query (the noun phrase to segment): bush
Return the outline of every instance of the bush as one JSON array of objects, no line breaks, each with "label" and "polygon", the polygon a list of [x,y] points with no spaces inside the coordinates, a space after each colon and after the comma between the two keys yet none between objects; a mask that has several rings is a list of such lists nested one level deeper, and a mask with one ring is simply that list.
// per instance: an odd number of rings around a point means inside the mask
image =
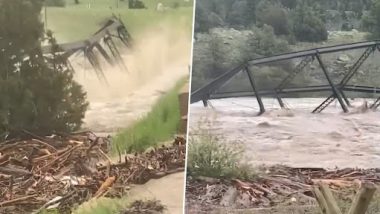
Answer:
[{"label": "bush", "polygon": [[257,55],[264,56],[271,56],[277,54],[288,52],[290,51],[290,49],[286,40],[281,39],[274,34],[274,30],[271,26],[265,25],[261,28],[253,28],[254,36],[254,37],[250,40],[254,42],[254,46],[252,50],[252,51],[256,52]]},{"label": "bush", "polygon": [[230,178],[251,179],[255,177],[255,173],[253,169],[246,165],[242,165],[241,163],[243,155],[243,150],[237,146],[233,144],[227,144],[219,143],[217,138],[213,136],[208,133],[203,132],[199,138],[191,138],[188,147],[189,150],[188,155],[188,173],[195,176],[203,176],[217,178]]},{"label": "bush", "polygon": [[66,1],[64,0],[45,0],[45,2],[46,6],[59,7],[65,7],[66,3]]}]

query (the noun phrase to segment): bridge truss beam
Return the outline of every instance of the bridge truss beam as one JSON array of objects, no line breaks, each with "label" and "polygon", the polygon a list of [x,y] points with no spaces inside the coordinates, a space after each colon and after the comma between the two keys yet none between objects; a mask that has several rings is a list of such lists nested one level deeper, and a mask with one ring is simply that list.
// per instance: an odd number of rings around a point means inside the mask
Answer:
[{"label": "bridge truss beam", "polygon": [[[261,98],[263,96],[270,95],[276,97],[281,107],[285,106],[280,96],[285,94],[313,92],[320,91],[332,91],[332,94],[313,111],[313,113],[321,112],[337,98],[343,111],[348,112],[347,106],[351,105],[344,92],[347,91],[352,91],[366,93],[377,93],[378,88],[367,86],[349,86],[348,83],[357,72],[360,67],[377,48],[380,52],[380,41],[371,41],[367,42],[361,42],[341,45],[331,46],[277,55],[273,56],[250,60],[224,73],[197,90],[191,93],[190,103],[201,101],[207,106],[207,100],[212,99],[247,96],[255,96],[260,106],[260,114],[264,112],[265,108]],[[248,70],[250,66],[264,65],[269,63],[293,59],[303,58],[299,64],[295,68],[292,73],[288,74],[280,83],[279,85],[272,90],[258,90],[255,84],[254,74]],[[367,49],[364,52],[345,75],[339,84],[335,84],[331,79],[325,65],[322,60],[322,55],[332,53],[350,50],[363,49]],[[295,88],[285,88],[297,74],[301,73],[304,68],[316,58],[320,66],[329,85],[325,85]],[[218,89],[225,85],[231,79],[241,71],[245,71],[248,75],[248,79],[254,92],[244,92],[222,93],[218,92]],[[380,96],[373,104],[374,109],[380,106]]]},{"label": "bridge truss beam", "polygon": [[[132,44],[132,39],[124,24],[119,18],[113,17],[106,22],[102,28],[101,28],[90,37],[88,39],[80,41],[68,43],[58,44],[58,50],[50,45],[42,47],[42,51],[45,57],[49,58],[49,56],[58,54],[68,59],[72,55],[79,52],[83,52],[84,56],[88,59],[93,68],[99,77],[104,76],[98,74],[103,72],[99,59],[96,55],[96,52],[99,52],[102,57],[113,67],[116,63],[121,67],[122,71],[127,69],[121,56],[120,52],[117,47],[113,38],[116,38],[120,40],[122,44],[128,48],[131,48]],[[102,45],[101,41],[103,41],[110,53],[110,55]],[[97,51],[95,52],[94,46]],[[116,35],[111,34],[115,33]]]}]

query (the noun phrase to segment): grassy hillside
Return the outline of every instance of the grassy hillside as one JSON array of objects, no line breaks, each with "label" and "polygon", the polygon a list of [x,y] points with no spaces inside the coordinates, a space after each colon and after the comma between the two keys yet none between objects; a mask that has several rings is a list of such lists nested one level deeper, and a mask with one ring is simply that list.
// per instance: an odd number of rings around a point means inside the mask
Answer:
[{"label": "grassy hillside", "polygon": [[125,151],[129,153],[137,151],[141,152],[152,146],[156,145],[160,142],[171,140],[178,130],[180,119],[180,104],[178,98],[179,92],[186,82],[188,76],[178,82],[175,86],[158,100],[154,105],[149,113],[139,121],[132,126],[126,129],[121,131],[114,137],[113,142],[114,147],[113,151],[116,155],[117,148],[121,151]]},{"label": "grassy hillside", "polygon": [[[131,34],[136,37],[146,29],[153,26],[157,27],[163,24],[167,26],[172,26],[177,29],[187,29],[191,34],[192,26],[193,0],[187,2],[183,0],[142,0],[148,9],[129,9],[127,0],[122,1],[112,0],[81,0],[79,5],[74,4],[74,0],[66,0],[66,7],[47,7],[47,28],[52,30],[59,41],[62,42],[74,41],[86,38],[98,29],[101,25],[102,21],[113,14],[117,16],[121,17]],[[168,9],[161,12],[156,11],[156,6],[159,1]],[[44,13],[41,17],[44,18]]]}]

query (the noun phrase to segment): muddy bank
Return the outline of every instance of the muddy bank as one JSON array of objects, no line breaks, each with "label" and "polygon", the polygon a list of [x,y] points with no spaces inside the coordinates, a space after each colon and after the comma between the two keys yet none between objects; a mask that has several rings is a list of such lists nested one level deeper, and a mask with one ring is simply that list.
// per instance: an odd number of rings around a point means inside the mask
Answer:
[{"label": "muddy bank", "polygon": [[200,102],[191,105],[190,136],[196,136],[200,129],[207,130],[213,135],[217,135],[222,143],[238,143],[245,149],[246,154],[242,161],[254,165],[272,165],[281,164],[296,167],[321,167],[326,168],[343,167],[377,168],[380,164],[380,147],[379,142],[380,122],[374,118],[380,117],[380,112],[360,112],[361,99],[357,99],[353,104],[358,107],[350,110],[354,113],[343,114],[339,104],[334,103],[321,114],[311,114],[310,112],[324,100],[316,98],[288,99],[284,101],[291,107],[290,111],[280,111],[275,99],[264,99],[267,111],[263,116],[257,116],[258,108],[255,98],[235,98],[231,99],[215,100],[211,101],[213,108],[204,108]]}]

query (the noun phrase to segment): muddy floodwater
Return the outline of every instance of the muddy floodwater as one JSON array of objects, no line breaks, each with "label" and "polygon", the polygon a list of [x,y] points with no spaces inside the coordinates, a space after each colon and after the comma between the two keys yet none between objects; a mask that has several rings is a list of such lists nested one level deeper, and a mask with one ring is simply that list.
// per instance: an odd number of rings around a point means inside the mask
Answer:
[{"label": "muddy floodwater", "polygon": [[212,107],[204,108],[201,102],[192,104],[190,108],[191,113],[190,122],[190,135],[195,137],[200,134],[205,134],[199,130],[207,130],[213,135],[217,136],[221,143],[238,143],[245,149],[245,155],[241,161],[255,165],[262,165],[283,164],[295,167],[322,167],[329,168],[356,167],[367,168],[380,167],[380,111],[362,111],[363,99],[355,99],[352,103],[354,107],[350,108],[350,113],[343,114],[338,102],[333,102],[323,113],[315,114],[309,113],[324,100],[317,98],[300,98],[284,99],[291,110],[281,110],[275,100],[269,98],[263,99],[267,112],[261,116],[257,116],[258,106],[255,98],[229,98],[231,99],[211,100]]}]

